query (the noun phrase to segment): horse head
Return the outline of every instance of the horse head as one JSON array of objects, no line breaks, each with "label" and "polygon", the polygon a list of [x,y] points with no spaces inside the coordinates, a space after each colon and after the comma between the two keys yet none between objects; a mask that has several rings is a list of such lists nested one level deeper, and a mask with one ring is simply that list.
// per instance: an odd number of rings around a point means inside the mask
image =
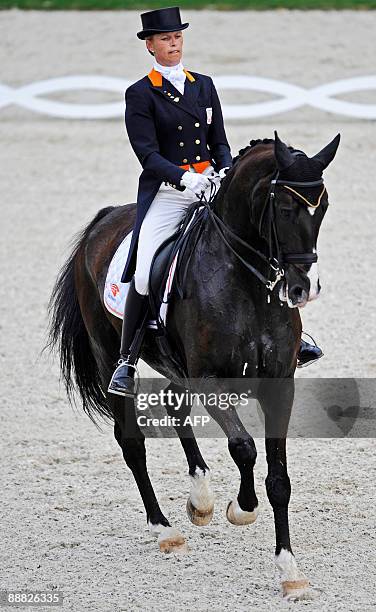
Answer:
[{"label": "horse head", "polygon": [[[274,281],[268,284],[271,291],[279,281],[279,298],[291,308],[306,306],[307,302],[316,299],[320,292],[317,261],[317,240],[321,224],[328,207],[328,196],[322,176],[324,170],[334,158],[340,141],[339,134],[317,154],[310,158],[302,151],[283,144],[276,131],[274,140],[268,139],[250,142],[250,146],[240,151],[238,157],[234,159],[234,165],[225,181],[223,192],[228,191],[222,201],[227,203],[227,214],[231,209],[230,203],[237,200],[237,207],[232,222],[243,228],[249,227],[251,232],[245,238],[252,245],[260,238],[264,243],[263,251],[269,261],[270,268],[274,271]],[[248,223],[242,213],[247,209]]]},{"label": "horse head", "polygon": [[273,209],[271,213],[274,222],[279,253],[279,258],[283,263],[285,274],[279,294],[281,301],[286,301],[289,307],[304,307],[308,302],[317,298],[320,292],[317,258],[317,240],[321,224],[328,206],[328,196],[322,176],[324,170],[334,158],[340,141],[339,134],[315,156],[309,157],[301,150],[292,150],[283,143],[275,132],[274,152],[277,166],[277,172],[272,192],[274,196]]}]

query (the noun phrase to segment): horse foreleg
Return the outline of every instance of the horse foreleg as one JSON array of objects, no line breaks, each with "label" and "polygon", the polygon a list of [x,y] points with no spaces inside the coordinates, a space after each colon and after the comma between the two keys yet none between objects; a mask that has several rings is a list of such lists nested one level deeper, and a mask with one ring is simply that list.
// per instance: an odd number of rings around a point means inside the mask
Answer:
[{"label": "horse foreleg", "polygon": [[258,514],[258,502],[254,488],[254,469],[257,453],[254,441],[249,435],[245,438],[229,438],[228,443],[229,451],[239,470],[241,479],[239,492],[237,498],[228,504],[226,515],[229,522],[235,525],[244,525],[254,523]]},{"label": "horse foreleg", "polygon": [[291,600],[299,599],[305,596],[309,586],[309,582],[305,576],[298,568],[295,557],[291,548],[289,531],[288,508],[291,490],[290,481],[287,470],[286,453],[286,439],[266,439],[266,452],[268,467],[268,472],[265,483],[268,497],[273,509],[276,540],[275,559],[276,565],[279,571],[283,594],[286,599]]},{"label": "horse foreleg", "polygon": [[111,402],[116,404],[114,411],[115,422],[114,427],[114,435],[116,440],[121,448],[125,462],[132,472],[145,507],[148,525],[152,534],[156,536],[161,552],[185,552],[187,548],[185,539],[176,529],[172,528],[169,522],[161,510],[148,474],[146,460],[145,437],[138,426],[136,416],[133,398],[127,398],[121,399],[115,398]]},{"label": "horse foreleg", "polygon": [[[279,392],[272,397],[268,392],[264,393],[261,403],[265,416],[265,422],[266,438],[265,442],[268,471],[265,482],[268,498],[273,509],[276,541],[275,558],[276,565],[279,571],[283,595],[287,600],[295,600],[303,598],[307,595],[309,588],[309,582],[303,573],[298,568],[295,557],[291,548],[289,529],[288,508],[291,492],[291,487],[287,469],[286,446],[286,437],[293,399],[293,385],[285,381]],[[276,391],[276,388],[272,386],[272,390]]]},{"label": "horse foreleg", "polygon": [[[213,516],[214,508],[214,495],[211,487],[210,478],[210,470],[203,458],[199,448],[191,425],[185,420],[190,414],[192,408],[191,404],[184,403],[176,409],[177,403],[173,403],[167,402],[166,408],[169,416],[176,417],[174,428],[179,438],[188,462],[191,485],[190,494],[188,498],[186,508],[188,517],[193,524],[199,526],[204,526],[210,523]],[[171,383],[165,391],[172,391],[172,398],[177,397],[173,394],[184,394],[185,389],[178,385]]]},{"label": "horse foreleg", "polygon": [[253,473],[254,467],[256,461],[257,453],[253,438],[249,434],[244,427],[235,409],[231,406],[225,410],[211,406],[206,406],[206,409],[210,415],[219,425],[224,432],[228,439],[228,446],[230,454],[239,469],[241,481],[238,496],[227,505],[226,516],[230,523],[237,525],[246,525],[255,522],[258,512],[258,502],[254,487],[254,477]]}]

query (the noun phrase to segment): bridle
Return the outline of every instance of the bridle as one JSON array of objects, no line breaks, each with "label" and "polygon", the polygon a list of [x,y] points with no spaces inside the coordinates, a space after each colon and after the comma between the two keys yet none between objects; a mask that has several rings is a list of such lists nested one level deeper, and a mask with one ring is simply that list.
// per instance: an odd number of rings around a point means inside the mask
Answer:
[{"label": "bridle", "polygon": [[[309,265],[318,261],[317,253],[282,253],[279,242],[275,219],[276,197],[275,191],[277,185],[281,185],[302,199],[306,205],[315,208],[319,206],[325,190],[323,178],[315,181],[297,182],[279,179],[279,171],[277,171],[271,180],[267,196],[262,211],[259,223],[259,234],[263,237],[263,224],[267,226],[266,238],[268,246],[268,255],[263,254],[245,241],[229,228],[215,212],[212,205],[216,195],[216,187],[214,181],[212,184],[209,199],[203,193],[198,204],[204,205],[213,224],[222,240],[242,264],[271,292],[285,274],[284,264],[298,264]],[[267,265],[268,269],[267,277],[239,254],[227,239],[226,234],[238,244],[256,256]],[[316,203],[312,204],[293,187],[303,188],[317,187],[322,185],[323,188]]]},{"label": "bridle", "polygon": [[[259,223],[259,232],[262,237],[262,227],[266,216],[267,230],[267,240],[269,248],[269,258],[275,253],[274,257],[279,263],[281,268],[283,264],[296,264],[309,265],[318,261],[317,253],[291,253],[285,254],[281,252],[276,226],[275,218],[276,198],[275,189],[278,184],[300,197],[305,204],[313,208],[317,208],[320,204],[325,190],[324,182],[322,178],[315,181],[306,181],[298,182],[279,179],[279,171],[277,171],[275,176],[271,181],[265,204],[263,208]],[[294,189],[294,187],[307,188],[317,187],[322,185],[323,188],[316,203],[312,204],[304,196]]]}]

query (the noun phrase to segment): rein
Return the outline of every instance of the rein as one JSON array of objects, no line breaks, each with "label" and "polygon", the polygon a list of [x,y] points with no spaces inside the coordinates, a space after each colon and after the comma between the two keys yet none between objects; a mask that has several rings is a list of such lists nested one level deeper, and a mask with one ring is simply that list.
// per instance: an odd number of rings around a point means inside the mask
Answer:
[{"label": "rein", "polygon": [[[199,200],[198,204],[206,207],[209,217],[222,240],[242,264],[271,292],[279,281],[283,278],[285,272],[283,264],[311,264],[317,262],[318,258],[316,253],[291,253],[285,254],[281,253],[275,221],[275,206],[276,200],[275,189],[277,185],[281,185],[296,194],[310,207],[317,208],[321,202],[322,197],[325,191],[322,178],[316,181],[306,182],[284,181],[278,178],[279,170],[271,181],[259,223],[259,232],[262,237],[261,229],[267,212],[268,212],[268,239],[269,257],[250,245],[229,228],[214,210],[212,205],[216,194],[216,188],[214,182],[212,182],[210,194],[208,200],[203,193]],[[268,265],[269,273],[268,278],[239,254],[226,237],[226,233],[234,241]],[[314,187],[323,185],[317,204],[312,204],[303,196],[293,189],[293,187]],[[271,273],[274,278],[269,278]]]},{"label": "rein", "polygon": [[[216,194],[216,188],[213,182],[208,200],[203,193],[198,203],[206,207],[209,217],[221,238],[226,245],[231,251],[241,262],[269,291],[273,290],[275,286],[281,279],[284,275],[284,271],[279,264],[279,260],[272,256],[268,257],[250,245],[229,228],[215,212],[212,206],[213,201]],[[270,270],[274,273],[274,278],[271,279],[262,274],[259,270],[246,261],[233,247],[227,239],[225,233],[229,234],[233,240],[258,257],[268,265]]]}]

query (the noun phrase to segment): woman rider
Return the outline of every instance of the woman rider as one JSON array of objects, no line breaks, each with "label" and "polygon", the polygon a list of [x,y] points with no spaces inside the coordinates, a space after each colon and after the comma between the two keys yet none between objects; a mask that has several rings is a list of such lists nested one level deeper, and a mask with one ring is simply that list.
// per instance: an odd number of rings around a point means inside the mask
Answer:
[{"label": "woman rider", "polygon": [[145,40],[147,49],[154,57],[154,65],[149,74],[130,86],[125,93],[126,104],[125,121],[130,143],[143,168],[139,182],[136,219],[127,260],[121,282],[131,282],[125,304],[119,362],[109,384],[108,391],[120,395],[134,395],[135,356],[132,363],[130,359],[130,348],[136,332],[145,318],[148,307],[148,281],[151,261],[159,245],[176,231],[188,207],[205,191],[208,196],[212,179],[218,184],[232,164],[232,158],[224,127],[220,101],[211,77],[195,72],[188,72],[182,64],[183,30],[189,27],[189,23],[182,23],[178,6],[145,12],[141,15],[142,29],[137,35],[139,39]]}]

